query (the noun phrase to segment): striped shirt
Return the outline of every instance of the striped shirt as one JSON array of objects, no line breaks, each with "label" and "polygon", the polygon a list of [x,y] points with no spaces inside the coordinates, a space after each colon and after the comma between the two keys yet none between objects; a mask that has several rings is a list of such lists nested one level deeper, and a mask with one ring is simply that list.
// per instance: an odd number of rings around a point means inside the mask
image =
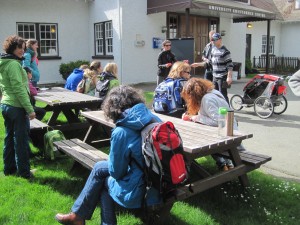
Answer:
[{"label": "striped shirt", "polygon": [[229,51],[224,45],[219,48],[218,49],[215,45],[213,48],[211,52],[211,62],[213,69],[213,76],[217,78],[220,78],[227,75],[228,71],[232,70],[233,68],[232,60],[230,51]]}]

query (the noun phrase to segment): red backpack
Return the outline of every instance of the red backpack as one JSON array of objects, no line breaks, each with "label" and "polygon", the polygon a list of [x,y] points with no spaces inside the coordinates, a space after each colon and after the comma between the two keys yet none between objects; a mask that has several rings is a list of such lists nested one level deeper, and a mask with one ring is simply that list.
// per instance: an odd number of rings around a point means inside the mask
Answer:
[{"label": "red backpack", "polygon": [[179,184],[183,184],[188,178],[188,174],[183,154],[183,147],[182,140],[177,130],[172,122],[168,121],[166,122],[158,122],[152,123],[148,125],[141,131],[142,139],[142,151],[144,156],[146,167],[144,170],[147,184],[148,187],[153,187],[160,191],[161,194],[165,197],[168,193],[176,188]]}]

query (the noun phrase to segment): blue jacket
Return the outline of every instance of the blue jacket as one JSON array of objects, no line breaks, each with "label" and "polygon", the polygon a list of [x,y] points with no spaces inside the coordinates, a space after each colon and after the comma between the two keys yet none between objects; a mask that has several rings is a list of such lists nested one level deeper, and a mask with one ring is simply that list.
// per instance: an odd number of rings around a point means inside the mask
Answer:
[{"label": "blue jacket", "polygon": [[76,91],[77,86],[82,79],[83,79],[83,75],[84,71],[81,69],[75,68],[73,71],[68,77],[66,81],[65,88],[66,89],[74,91]]},{"label": "blue jacket", "polygon": [[30,79],[34,82],[38,82],[40,79],[40,74],[35,58],[35,53],[32,49],[28,48],[27,49],[24,55],[23,67],[29,67],[32,71],[32,79]]},{"label": "blue jacket", "polygon": [[[143,178],[143,172],[136,164],[131,157],[135,158],[137,162],[144,163],[142,152],[142,140],[140,130],[154,118],[158,121],[162,121],[150,112],[144,104],[140,103],[129,109],[124,112],[124,118],[117,121],[111,137],[111,144],[108,164],[110,176],[108,181],[110,196],[120,205],[127,208],[140,208],[141,206],[145,191],[145,184]],[[150,205],[161,203],[161,198],[158,191],[152,188],[147,192],[147,204]]]}]

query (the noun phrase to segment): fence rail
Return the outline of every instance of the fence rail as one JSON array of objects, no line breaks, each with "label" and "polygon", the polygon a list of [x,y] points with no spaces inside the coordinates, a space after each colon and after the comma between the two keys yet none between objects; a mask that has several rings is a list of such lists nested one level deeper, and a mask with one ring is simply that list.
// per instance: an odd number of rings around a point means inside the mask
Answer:
[{"label": "fence rail", "polygon": [[[293,73],[300,69],[300,58],[294,57],[282,57],[270,56],[269,59],[269,71],[270,73],[283,74],[288,74]],[[266,57],[264,56],[260,56],[258,57],[253,57],[253,68],[265,69],[266,67]]]}]

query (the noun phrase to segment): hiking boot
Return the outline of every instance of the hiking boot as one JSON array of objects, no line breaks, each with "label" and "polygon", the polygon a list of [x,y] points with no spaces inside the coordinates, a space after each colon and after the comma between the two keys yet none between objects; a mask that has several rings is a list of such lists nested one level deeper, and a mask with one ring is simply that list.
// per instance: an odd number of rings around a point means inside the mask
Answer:
[{"label": "hiking boot", "polygon": [[72,212],[73,213],[65,214],[56,214],[55,218],[59,223],[67,225],[85,225],[85,220],[81,219],[79,216]]}]

